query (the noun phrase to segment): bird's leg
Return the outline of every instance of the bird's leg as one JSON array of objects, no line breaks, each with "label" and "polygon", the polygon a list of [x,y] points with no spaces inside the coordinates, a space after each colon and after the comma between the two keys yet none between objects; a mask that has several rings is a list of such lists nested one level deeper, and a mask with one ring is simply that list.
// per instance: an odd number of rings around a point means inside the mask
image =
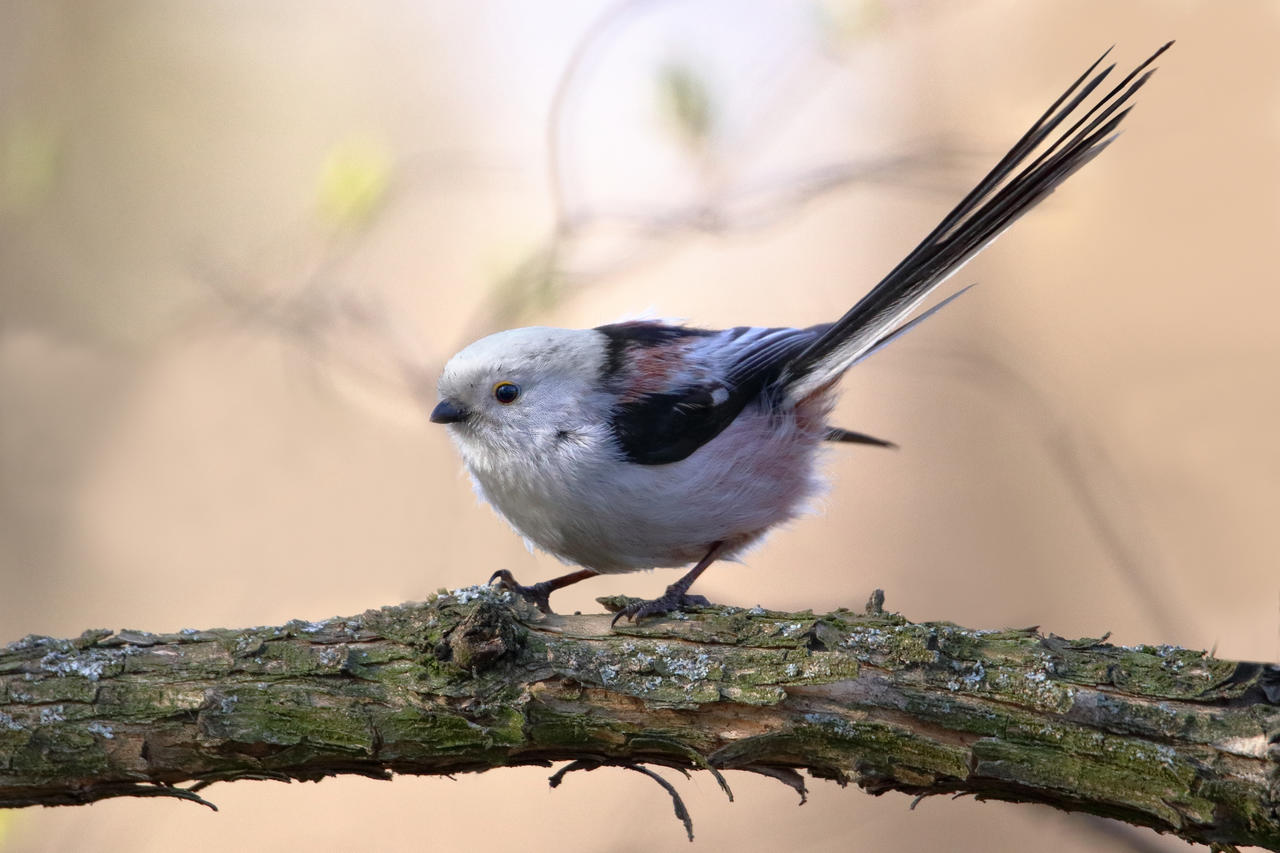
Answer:
[{"label": "bird's leg", "polygon": [[544,614],[553,614],[549,604],[549,595],[556,590],[597,575],[594,571],[584,569],[529,586],[519,585],[508,570],[503,569],[495,572],[488,581],[491,585],[496,580],[501,588],[517,594],[534,605]]},{"label": "bird's leg", "polygon": [[616,624],[619,619],[625,617],[634,622],[647,616],[663,614],[682,610],[689,607],[709,606],[710,602],[701,595],[689,596],[687,591],[702,572],[718,558],[724,543],[719,541],[712,544],[706,555],[688,572],[674,583],[668,586],[664,594],[656,599],[632,603],[615,614],[611,624]]}]

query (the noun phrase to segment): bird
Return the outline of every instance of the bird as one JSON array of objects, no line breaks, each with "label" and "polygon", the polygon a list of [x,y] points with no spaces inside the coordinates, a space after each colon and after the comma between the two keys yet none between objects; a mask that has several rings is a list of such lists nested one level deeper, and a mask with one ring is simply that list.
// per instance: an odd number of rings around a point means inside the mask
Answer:
[{"label": "bird", "polygon": [[429,421],[446,425],[479,494],[530,544],[579,569],[526,587],[504,568],[488,579],[551,614],[550,593],[597,575],[693,566],[654,600],[633,600],[613,616],[634,621],[709,604],[688,589],[712,563],[737,557],[773,529],[802,513],[824,484],[819,452],[826,442],[892,446],[891,442],[829,424],[840,378],[851,367],[895,340],[959,296],[967,287],[922,313],[915,313],[927,296],[1018,219],[1113,142],[1135,94],[1154,73],[1153,62],[1172,45],[1172,40],[1086,107],[1116,64],[1100,69],[1110,50],[1088,67],[921,242],[837,321],[802,328],[745,326],[711,330],[653,320],[619,322],[586,329],[527,327],[497,332],[466,346],[447,362],[437,383],[439,398]]}]

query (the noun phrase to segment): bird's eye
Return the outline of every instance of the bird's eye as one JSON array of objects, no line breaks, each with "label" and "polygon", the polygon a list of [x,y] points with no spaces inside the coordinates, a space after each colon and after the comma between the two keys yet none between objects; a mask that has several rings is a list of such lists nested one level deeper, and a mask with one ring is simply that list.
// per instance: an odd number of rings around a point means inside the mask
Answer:
[{"label": "bird's eye", "polygon": [[514,402],[520,396],[520,388],[513,383],[504,381],[496,384],[493,389],[493,395],[498,402],[506,405]]}]

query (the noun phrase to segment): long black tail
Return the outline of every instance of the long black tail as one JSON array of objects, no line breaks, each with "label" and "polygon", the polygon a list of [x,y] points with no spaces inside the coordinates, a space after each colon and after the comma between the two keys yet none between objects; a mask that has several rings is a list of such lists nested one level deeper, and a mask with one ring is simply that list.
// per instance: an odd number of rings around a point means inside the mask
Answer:
[{"label": "long black tail", "polygon": [[1083,73],[955,208],[889,274],[822,335],[790,361],[777,384],[796,400],[834,380],[846,369],[896,333],[900,323],[939,285],[1057,186],[1106,147],[1132,106],[1125,106],[1154,72],[1147,68],[1173,44],[1171,40],[1117,84],[1017,174],[1009,178],[1074,113],[1116,66],[1110,65],[1090,79],[1110,49]]}]

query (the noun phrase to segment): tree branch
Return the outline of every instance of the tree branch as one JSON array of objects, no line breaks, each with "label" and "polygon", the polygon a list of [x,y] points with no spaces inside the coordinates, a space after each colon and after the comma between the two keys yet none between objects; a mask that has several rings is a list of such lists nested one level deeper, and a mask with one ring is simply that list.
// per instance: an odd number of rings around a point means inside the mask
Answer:
[{"label": "tree branch", "polygon": [[817,778],[856,783],[876,795],[893,789],[917,796],[958,793],[1091,812],[1200,842],[1280,847],[1280,666],[1219,660],[1204,653],[1165,646],[1115,647],[1098,640],[1069,641],[1033,630],[975,631],[944,623],[911,623],[870,603],[865,615],[842,610],[822,616],[724,608],[609,630],[607,616],[545,617],[493,590],[475,588],[352,617],[245,630],[182,631],[176,634],[89,631],[73,641],[30,636],[0,652],[0,806],[76,804],[117,796],[162,795],[205,801],[195,793],[213,782],[249,778],[315,780],[345,772],[387,779],[393,773],[446,774],[569,760],[571,769],[660,766],[718,771],[733,769],[769,774],[804,792],[800,768]]}]

